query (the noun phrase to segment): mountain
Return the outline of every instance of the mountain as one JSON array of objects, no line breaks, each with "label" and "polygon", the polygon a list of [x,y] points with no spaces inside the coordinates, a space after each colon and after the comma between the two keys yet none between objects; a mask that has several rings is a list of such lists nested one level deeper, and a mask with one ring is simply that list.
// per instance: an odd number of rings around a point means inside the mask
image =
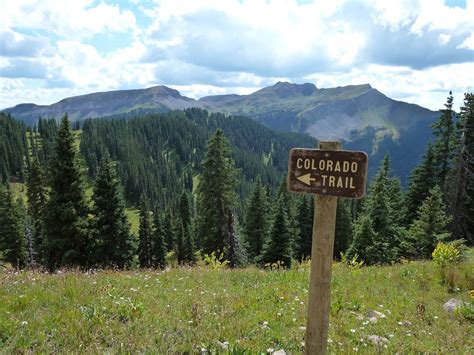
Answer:
[{"label": "mountain", "polygon": [[422,121],[432,122],[439,114],[419,106],[392,100],[368,84],[348,86],[324,89],[319,89],[313,84],[308,83],[299,85],[285,82],[279,82],[274,85],[257,91],[249,95],[224,95],[203,97],[197,101],[205,108],[235,115],[247,115],[268,126],[279,130],[305,132],[319,139],[334,140],[348,140],[353,132],[362,130],[368,127],[376,128],[380,137],[388,133],[398,139],[401,130],[406,130]]},{"label": "mountain", "polygon": [[368,84],[343,86],[334,88],[318,88],[312,83],[298,84],[279,82],[272,86],[266,87],[248,95],[225,95],[207,96],[196,100],[183,96],[176,90],[163,86],[157,86],[146,89],[103,92],[67,98],[48,106],[40,106],[32,104],[23,104],[4,110],[16,118],[33,125],[40,117],[53,117],[57,119],[66,112],[73,121],[88,118],[110,116],[133,117],[151,113],[161,113],[194,107],[236,116],[247,116],[271,128],[283,131],[306,133],[320,140],[341,140],[345,149],[364,150],[370,154],[369,171],[373,172],[384,154],[388,152],[392,156],[394,172],[399,175],[404,184],[410,171],[419,160],[431,135],[429,127],[440,114],[417,105],[394,100],[388,97]]},{"label": "mountain", "polygon": [[176,90],[163,86],[156,86],[146,89],[113,91],[93,93],[64,99],[51,105],[20,104],[12,108],[4,110],[16,118],[23,121],[28,124],[34,124],[41,117],[58,119],[66,112],[72,121],[98,117],[125,114],[134,114],[146,112],[166,112],[177,109],[181,110],[186,108],[199,106],[194,99],[188,98],[183,96]]}]

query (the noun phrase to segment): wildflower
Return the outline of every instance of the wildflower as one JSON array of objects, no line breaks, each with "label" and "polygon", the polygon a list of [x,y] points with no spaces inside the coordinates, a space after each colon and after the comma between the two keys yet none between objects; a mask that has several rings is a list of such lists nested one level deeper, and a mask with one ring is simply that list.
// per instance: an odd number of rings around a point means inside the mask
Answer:
[{"label": "wildflower", "polygon": [[23,321],[22,320],[21,325],[24,326],[28,325],[28,322],[27,321]]},{"label": "wildflower", "polygon": [[354,333],[356,332],[356,329],[350,329],[351,332]]},{"label": "wildflower", "polygon": [[267,353],[271,353],[270,354],[274,352],[274,349],[272,348],[268,348],[266,349]]}]

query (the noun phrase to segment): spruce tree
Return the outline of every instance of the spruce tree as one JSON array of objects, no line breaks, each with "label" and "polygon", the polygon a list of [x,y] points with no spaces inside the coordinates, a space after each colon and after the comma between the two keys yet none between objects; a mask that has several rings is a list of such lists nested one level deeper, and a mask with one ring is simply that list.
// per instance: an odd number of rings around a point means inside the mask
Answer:
[{"label": "spruce tree", "polygon": [[93,230],[95,246],[95,263],[108,267],[116,267],[122,269],[131,263],[132,253],[132,243],[130,233],[130,227],[125,209],[125,204],[122,193],[122,188],[113,163],[110,159],[109,155],[105,154],[101,160],[96,178],[94,187],[93,202],[94,202],[93,211],[94,218],[93,223]]},{"label": "spruce tree", "polygon": [[303,196],[297,209],[298,237],[296,248],[297,249],[296,256],[298,260],[306,259],[311,257],[311,253],[313,229],[313,218],[314,204],[312,196],[308,198],[305,196]]},{"label": "spruce tree", "polygon": [[193,263],[196,261],[195,258],[195,246],[194,237],[191,228],[191,226],[189,225],[185,227],[183,223],[182,240],[183,253],[182,251],[183,259],[183,261],[187,263]]},{"label": "spruce tree", "polygon": [[408,231],[409,238],[412,240],[418,257],[429,258],[438,241],[446,240],[449,237],[448,226],[452,219],[445,212],[445,207],[442,198],[442,193],[439,187],[435,186],[430,192],[428,196],[423,202],[418,211],[417,219],[413,222]]},{"label": "spruce tree", "polygon": [[432,124],[433,132],[436,137],[434,145],[434,152],[436,173],[437,183],[443,192],[445,191],[446,180],[452,164],[454,156],[456,140],[455,127],[455,114],[452,108],[453,104],[453,98],[451,90],[450,92],[444,109],[440,110],[441,115],[436,123]]},{"label": "spruce tree", "polygon": [[185,240],[187,236],[187,230],[184,226],[180,218],[175,218],[172,222],[172,233],[174,237],[174,249],[178,263],[178,264],[182,264],[186,262],[185,245]]},{"label": "spruce tree", "polygon": [[465,239],[470,246],[474,245],[474,147],[474,93],[466,93],[464,99],[464,104],[461,108],[458,135],[458,150],[456,156],[455,164],[452,172],[453,180],[453,185],[449,195],[449,205],[453,220],[451,228],[454,239]]},{"label": "spruce tree", "polygon": [[165,238],[167,250],[168,252],[174,250],[174,238],[172,222],[173,218],[172,217],[172,213],[170,208],[166,208],[163,218],[163,230]]},{"label": "spruce tree", "polygon": [[405,221],[405,225],[409,225],[416,218],[417,212],[421,204],[426,198],[428,196],[429,192],[436,184],[437,178],[436,173],[434,149],[430,142],[427,147],[421,163],[414,168],[409,178],[409,185],[406,197],[406,209],[407,209]]},{"label": "spruce tree", "polygon": [[350,245],[352,237],[352,225],[350,211],[349,201],[344,199],[339,198],[337,203],[336,224],[335,237],[334,246],[333,257],[337,259],[340,258],[340,254],[346,252]]},{"label": "spruce tree", "polygon": [[395,230],[390,217],[392,214],[388,191],[389,158],[387,154],[382,162],[381,167],[378,173],[375,177],[370,193],[367,209],[368,216],[371,222],[372,228],[376,236],[373,247],[377,250],[378,262],[383,263],[387,263],[395,260],[398,253],[397,249],[398,243]]},{"label": "spruce tree", "polygon": [[19,206],[14,200],[13,194],[9,186],[9,185],[4,186],[0,184],[0,251],[3,255],[3,261],[10,263],[14,268],[21,269],[27,264],[27,253],[25,239],[25,233],[22,214]]},{"label": "spruce tree", "polygon": [[268,219],[268,210],[269,208],[265,189],[262,185],[260,177],[257,178],[250,196],[247,203],[247,207],[245,213],[243,231],[247,248],[247,253],[250,260],[255,261],[261,256],[263,248],[267,239],[269,230]]},{"label": "spruce tree", "polygon": [[373,230],[371,221],[369,216],[363,213],[358,219],[354,227],[354,236],[351,244],[347,252],[348,256],[351,258],[357,256],[361,260],[362,260],[369,265],[378,262],[379,260],[378,252],[376,247],[376,243],[377,235]]},{"label": "spruce tree", "polygon": [[141,268],[149,268],[153,266],[152,247],[153,249],[152,243],[153,233],[150,213],[148,200],[142,195],[140,206],[139,216],[139,244],[138,248],[139,264]]},{"label": "spruce tree", "polygon": [[51,185],[50,198],[47,205],[44,228],[45,232],[44,249],[44,256],[48,269],[53,272],[57,267],[68,266],[88,266],[90,255],[90,245],[88,225],[88,208],[84,192],[83,178],[75,145],[75,140],[67,115],[63,115],[57,134],[54,150],[54,156],[51,161],[50,169]]},{"label": "spruce tree", "polygon": [[37,158],[34,158],[29,169],[26,182],[28,203],[28,213],[32,220],[33,229],[31,230],[32,238],[34,242],[33,245],[36,255],[37,261],[44,262],[42,253],[43,249],[44,229],[44,224],[45,212],[47,201],[47,196],[46,183],[43,172]]},{"label": "spruce tree", "polygon": [[279,197],[277,201],[273,224],[270,233],[269,240],[264,250],[263,257],[263,263],[273,263],[282,262],[285,268],[291,268],[291,255],[292,255],[290,234],[287,216],[285,198]]},{"label": "spruce tree", "polygon": [[198,196],[199,237],[204,253],[209,254],[214,251],[224,252],[225,257],[229,258],[228,232],[230,229],[228,215],[235,209],[237,199],[235,190],[236,186],[236,171],[229,144],[222,130],[218,129],[209,141],[197,191]]},{"label": "spruce tree", "polygon": [[162,269],[166,267],[166,253],[167,251],[165,237],[165,233],[162,218],[157,210],[154,214],[154,224],[152,244],[153,249],[152,251],[153,265],[154,267]]}]

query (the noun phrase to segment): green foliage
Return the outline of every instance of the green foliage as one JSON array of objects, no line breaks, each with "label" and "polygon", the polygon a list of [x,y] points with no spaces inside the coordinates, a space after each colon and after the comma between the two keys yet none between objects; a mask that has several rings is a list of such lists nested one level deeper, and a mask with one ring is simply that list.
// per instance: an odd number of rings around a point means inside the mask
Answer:
[{"label": "green foliage", "polygon": [[272,227],[270,233],[269,240],[264,249],[263,258],[263,262],[266,264],[270,263],[271,264],[279,262],[283,264],[285,268],[290,268],[292,259],[291,241],[288,222],[285,199],[281,195],[277,200],[275,214]]},{"label": "green foliage", "polygon": [[27,262],[27,253],[25,239],[25,234],[22,211],[15,201],[11,190],[8,185],[5,187],[0,183],[0,252],[2,253],[4,261],[9,263],[17,269],[23,268]]},{"label": "green foliage", "polygon": [[434,143],[434,152],[435,174],[437,179],[437,183],[441,188],[443,192],[449,187],[445,186],[449,171],[453,162],[456,142],[455,121],[455,114],[452,108],[453,106],[453,98],[451,90],[450,92],[445,105],[445,109],[440,110],[441,114],[437,122],[432,125],[434,136],[435,134],[436,139]]},{"label": "green foliage", "polygon": [[437,266],[441,268],[445,268],[451,265],[458,263],[461,259],[461,254],[459,250],[455,246],[451,244],[446,244],[442,242],[438,242],[437,246],[432,253],[432,257],[434,262]]},{"label": "green foliage", "polygon": [[81,170],[75,145],[75,141],[67,115],[64,115],[57,134],[54,157],[51,161],[50,169],[51,185],[50,198],[47,205],[45,219],[45,236],[43,253],[47,268],[51,271],[64,266],[71,267],[88,265],[91,257],[88,217],[89,212],[84,193],[83,175]]},{"label": "green foliage", "polygon": [[258,176],[250,196],[247,202],[244,221],[243,232],[247,246],[248,256],[250,260],[257,261],[261,256],[265,244],[268,238],[269,224],[269,205],[266,192],[259,177]]},{"label": "green foliage", "polygon": [[434,148],[430,142],[427,147],[421,163],[413,170],[410,176],[408,191],[406,197],[406,205],[407,211],[405,225],[411,224],[416,217],[419,208],[421,204],[426,198],[428,196],[429,192],[436,184],[437,179],[436,177]]},{"label": "green foliage", "polygon": [[350,215],[349,205],[349,201],[345,199],[338,199],[336,218],[336,226],[335,235],[334,250],[333,254],[334,258],[339,257],[342,253],[346,252],[350,245],[352,240],[352,223]]},{"label": "green foliage", "polygon": [[215,250],[210,255],[208,254],[204,254],[204,261],[209,269],[214,270],[219,270],[228,267],[228,266],[230,262],[227,260],[225,260],[224,254],[221,252],[220,254],[216,254]]},{"label": "green foliage", "polygon": [[149,268],[153,266],[153,257],[152,253],[153,249],[152,241],[153,237],[152,225],[150,212],[149,205],[147,198],[143,196],[141,200],[140,209],[139,236],[138,254],[139,258],[139,264],[141,268]]},{"label": "green foliage", "polygon": [[27,143],[25,133],[26,128],[24,124],[16,120],[9,115],[2,112],[0,112],[0,183],[5,183],[10,181],[10,176],[16,177],[22,179],[24,174],[24,169],[25,159],[28,158],[28,154]]},{"label": "green foliage", "polygon": [[437,267],[439,271],[441,278],[442,283],[447,285],[449,290],[453,290],[455,286],[455,272],[454,268],[461,260],[461,254],[454,244],[447,244],[439,242],[436,247],[432,254],[433,261]]},{"label": "green foliage", "polygon": [[349,258],[347,253],[340,252],[340,260],[343,265],[347,265],[351,268],[357,269],[363,266],[364,265],[364,261],[363,260],[359,260],[359,255],[356,253],[350,257]]},{"label": "green foliage", "polygon": [[237,202],[236,189],[237,178],[229,144],[222,130],[218,129],[209,141],[205,159],[203,163],[203,171],[200,177],[199,185],[197,190],[198,196],[197,204],[200,242],[204,252],[209,254],[213,251],[224,252],[227,259],[231,259],[228,234],[232,226],[232,218],[229,222],[229,215],[233,215],[232,214]]},{"label": "green foliage", "polygon": [[389,177],[389,159],[386,155],[378,172],[372,182],[361,212],[360,212],[356,222],[353,239],[348,253],[351,257],[357,253],[367,264],[380,263],[380,264],[393,262],[398,259],[399,251],[399,245],[397,225],[397,221],[403,219],[399,211],[394,210],[400,203],[397,197],[392,195],[399,193],[398,182]]},{"label": "green foliage", "polygon": [[418,218],[413,222],[408,231],[408,238],[411,240],[415,250],[416,257],[429,258],[437,243],[440,241],[446,240],[449,236],[447,228],[452,219],[445,212],[445,207],[442,200],[442,193],[438,186],[435,186],[430,192],[429,196],[423,202],[418,211]]},{"label": "green foliage", "polygon": [[[227,344],[229,349],[237,347],[247,354],[266,353],[268,348],[282,349],[289,354],[301,354],[307,311],[309,268],[294,268],[281,272],[266,271],[253,267],[241,269],[215,269],[203,267],[169,269],[166,273],[148,270],[112,272],[108,270],[93,273],[67,272],[55,275],[28,271],[20,273],[0,272],[0,345],[3,353],[73,353],[80,349],[85,353],[109,352],[114,353],[200,353],[204,347],[209,353],[228,354],[222,345]],[[330,318],[328,353],[342,354],[355,352],[376,353],[382,350],[368,340],[368,336],[375,334],[389,338],[382,352],[408,354],[441,353],[470,353],[473,345],[471,320],[443,311],[443,303],[452,297],[439,281],[432,261],[415,262],[389,266],[371,266],[354,269],[334,262],[331,285],[331,309],[338,312]],[[386,316],[372,323],[367,316],[374,309]],[[469,302],[468,288],[462,287],[455,298]],[[426,309],[423,319],[415,310],[418,303],[423,303]],[[474,268],[472,262],[464,268],[472,277]]]},{"label": "green foliage", "polygon": [[299,144],[306,146],[314,146],[314,139],[306,135],[276,132],[246,117],[227,116],[219,113],[210,114],[206,111],[197,108],[160,114],[144,115],[130,119],[102,119],[86,120],[83,125],[83,131],[81,141],[81,151],[87,164],[90,175],[95,176],[100,158],[106,150],[110,152],[113,160],[119,161],[118,174],[125,188],[125,198],[134,204],[138,204],[141,194],[146,194],[154,207],[178,206],[179,197],[184,189],[190,191],[193,187],[193,177],[201,173],[207,142],[217,128],[222,130],[231,143],[232,148],[230,153],[237,167],[242,170],[243,178],[236,182],[240,199],[237,204],[242,208],[242,201],[248,194],[253,180],[260,174],[263,184],[275,188],[280,180],[281,173],[287,169],[287,153],[290,148]]},{"label": "green foliage", "polygon": [[312,197],[308,198],[304,195],[299,202],[297,212],[297,217],[296,217],[298,228],[298,237],[296,245],[296,256],[297,260],[302,260],[311,257],[312,238],[313,230],[313,225],[314,203]]},{"label": "green foliage", "polygon": [[131,264],[133,250],[133,246],[130,234],[130,225],[128,221],[125,209],[125,203],[122,194],[122,189],[116,173],[115,167],[108,154],[105,154],[100,163],[98,173],[95,181],[93,199],[94,205],[92,212],[94,216],[93,221],[94,253],[95,257],[94,263],[108,267],[116,267],[122,269]]},{"label": "green foliage", "polygon": [[457,133],[457,148],[455,162],[451,173],[452,181],[448,194],[449,209],[453,217],[453,222],[451,228],[454,239],[465,239],[469,245],[474,245],[474,222],[472,216],[474,216],[474,93],[465,93],[464,104],[461,108],[460,113],[459,127]]},{"label": "green foliage", "polygon": [[167,250],[166,246],[165,233],[164,226],[162,218],[157,210],[154,214],[154,224],[152,245],[153,249],[152,252],[153,266],[161,269],[165,268],[167,263],[166,260],[166,256]]},{"label": "green foliage", "polygon": [[34,232],[34,245],[39,261],[45,262],[43,255],[40,253],[43,251],[44,231],[44,224],[45,212],[47,204],[47,187],[43,171],[37,159],[34,158],[28,172],[26,183],[27,187],[28,209],[28,213],[33,222]]}]

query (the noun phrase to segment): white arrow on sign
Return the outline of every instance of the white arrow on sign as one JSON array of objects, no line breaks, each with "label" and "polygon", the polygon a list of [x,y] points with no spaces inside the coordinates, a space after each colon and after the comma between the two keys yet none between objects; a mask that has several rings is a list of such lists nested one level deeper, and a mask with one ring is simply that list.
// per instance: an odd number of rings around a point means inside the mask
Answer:
[{"label": "white arrow on sign", "polygon": [[312,181],[316,181],[316,179],[311,177],[311,173],[307,173],[309,174],[302,175],[297,177],[298,180],[309,186],[310,186]]}]

